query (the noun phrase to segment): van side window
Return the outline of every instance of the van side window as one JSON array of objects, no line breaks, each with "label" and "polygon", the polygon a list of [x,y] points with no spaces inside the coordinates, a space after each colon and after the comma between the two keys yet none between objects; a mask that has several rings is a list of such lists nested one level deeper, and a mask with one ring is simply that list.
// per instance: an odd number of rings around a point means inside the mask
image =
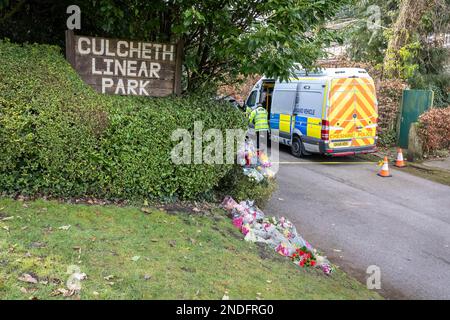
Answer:
[{"label": "van side window", "polygon": [[255,89],[254,91],[252,91],[246,102],[246,105],[250,107],[252,107],[256,104],[256,100],[257,92]]},{"label": "van side window", "polygon": [[293,109],[296,98],[296,91],[294,90],[275,90],[273,97],[272,104],[272,108],[273,112],[285,114],[292,114]]},{"label": "van side window", "polygon": [[299,115],[309,117],[321,118],[322,114],[323,96],[324,92],[314,91],[299,91],[298,94],[297,101],[294,112]]}]

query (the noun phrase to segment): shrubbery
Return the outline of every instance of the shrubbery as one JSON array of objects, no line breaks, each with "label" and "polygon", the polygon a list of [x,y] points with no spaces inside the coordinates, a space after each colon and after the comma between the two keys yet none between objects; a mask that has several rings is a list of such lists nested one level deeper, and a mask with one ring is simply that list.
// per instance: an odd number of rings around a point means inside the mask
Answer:
[{"label": "shrubbery", "polygon": [[450,103],[450,75],[445,73],[439,74],[431,74],[423,75],[419,74],[414,77],[408,81],[413,89],[433,90],[434,94],[434,100],[433,105],[440,108],[448,106]]},{"label": "shrubbery", "polygon": [[450,150],[450,105],[446,108],[434,108],[428,111],[419,117],[419,121],[420,125],[419,134],[423,142],[424,150],[427,153],[432,153],[444,149]]},{"label": "shrubbery", "polygon": [[170,152],[177,143],[171,141],[172,130],[184,128],[193,133],[194,121],[203,121],[204,131],[212,127],[220,129],[224,133],[226,128],[245,128],[245,121],[241,113],[227,105],[215,103],[211,99],[198,97],[168,98],[125,97],[101,95],[85,85],[61,54],[58,47],[42,45],[18,45],[0,41],[0,190],[7,193],[40,194],[69,197],[90,196],[112,199],[119,198],[131,199],[176,197],[191,198],[211,190],[231,169],[233,165],[174,165],[171,160]]},{"label": "shrubbery", "polygon": [[264,208],[268,201],[269,201],[272,194],[276,189],[277,185],[274,179],[265,179],[258,183],[252,181],[249,177],[244,175],[242,169],[239,165],[235,165],[232,170],[229,171],[220,182],[220,189],[216,191],[223,197],[230,194],[237,202],[252,198],[259,207]]},{"label": "shrubbery", "polygon": [[377,143],[379,146],[386,147],[390,147],[395,145],[396,144],[397,136],[396,132],[393,130],[389,130],[391,131],[381,131],[378,136],[378,140]]}]

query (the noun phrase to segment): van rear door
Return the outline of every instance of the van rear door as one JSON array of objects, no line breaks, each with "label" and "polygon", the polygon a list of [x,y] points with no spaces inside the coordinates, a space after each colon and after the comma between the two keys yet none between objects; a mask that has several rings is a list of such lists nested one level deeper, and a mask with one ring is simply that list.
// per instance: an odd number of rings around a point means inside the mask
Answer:
[{"label": "van rear door", "polygon": [[376,140],[377,106],[375,88],[372,78],[342,78],[332,80],[330,91],[330,107],[328,113],[330,143],[329,146],[332,149],[370,147],[374,147]]}]

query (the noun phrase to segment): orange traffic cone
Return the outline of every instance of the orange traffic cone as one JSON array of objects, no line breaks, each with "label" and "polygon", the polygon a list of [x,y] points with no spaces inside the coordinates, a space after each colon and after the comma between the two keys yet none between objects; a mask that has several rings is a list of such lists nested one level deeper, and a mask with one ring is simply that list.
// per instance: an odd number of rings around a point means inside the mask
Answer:
[{"label": "orange traffic cone", "polygon": [[406,164],[403,158],[402,149],[400,148],[399,147],[397,153],[397,157],[396,161],[395,166],[401,168],[406,166]]},{"label": "orange traffic cone", "polygon": [[384,158],[384,160],[381,169],[378,174],[378,176],[385,177],[392,177],[392,176],[389,172],[388,163],[388,159],[386,155]]}]

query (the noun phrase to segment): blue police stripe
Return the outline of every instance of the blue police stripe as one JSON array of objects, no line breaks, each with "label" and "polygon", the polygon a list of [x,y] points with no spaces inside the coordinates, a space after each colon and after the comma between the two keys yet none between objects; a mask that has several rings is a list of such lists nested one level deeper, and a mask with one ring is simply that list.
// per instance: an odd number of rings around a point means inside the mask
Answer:
[{"label": "blue police stripe", "polygon": [[296,115],[295,121],[295,125],[294,127],[300,131],[303,135],[307,135],[307,123],[308,119],[307,117],[297,116]]},{"label": "blue police stripe", "polygon": [[270,119],[269,124],[271,129],[279,129],[280,115],[281,114],[276,114],[272,113],[270,116]]}]

